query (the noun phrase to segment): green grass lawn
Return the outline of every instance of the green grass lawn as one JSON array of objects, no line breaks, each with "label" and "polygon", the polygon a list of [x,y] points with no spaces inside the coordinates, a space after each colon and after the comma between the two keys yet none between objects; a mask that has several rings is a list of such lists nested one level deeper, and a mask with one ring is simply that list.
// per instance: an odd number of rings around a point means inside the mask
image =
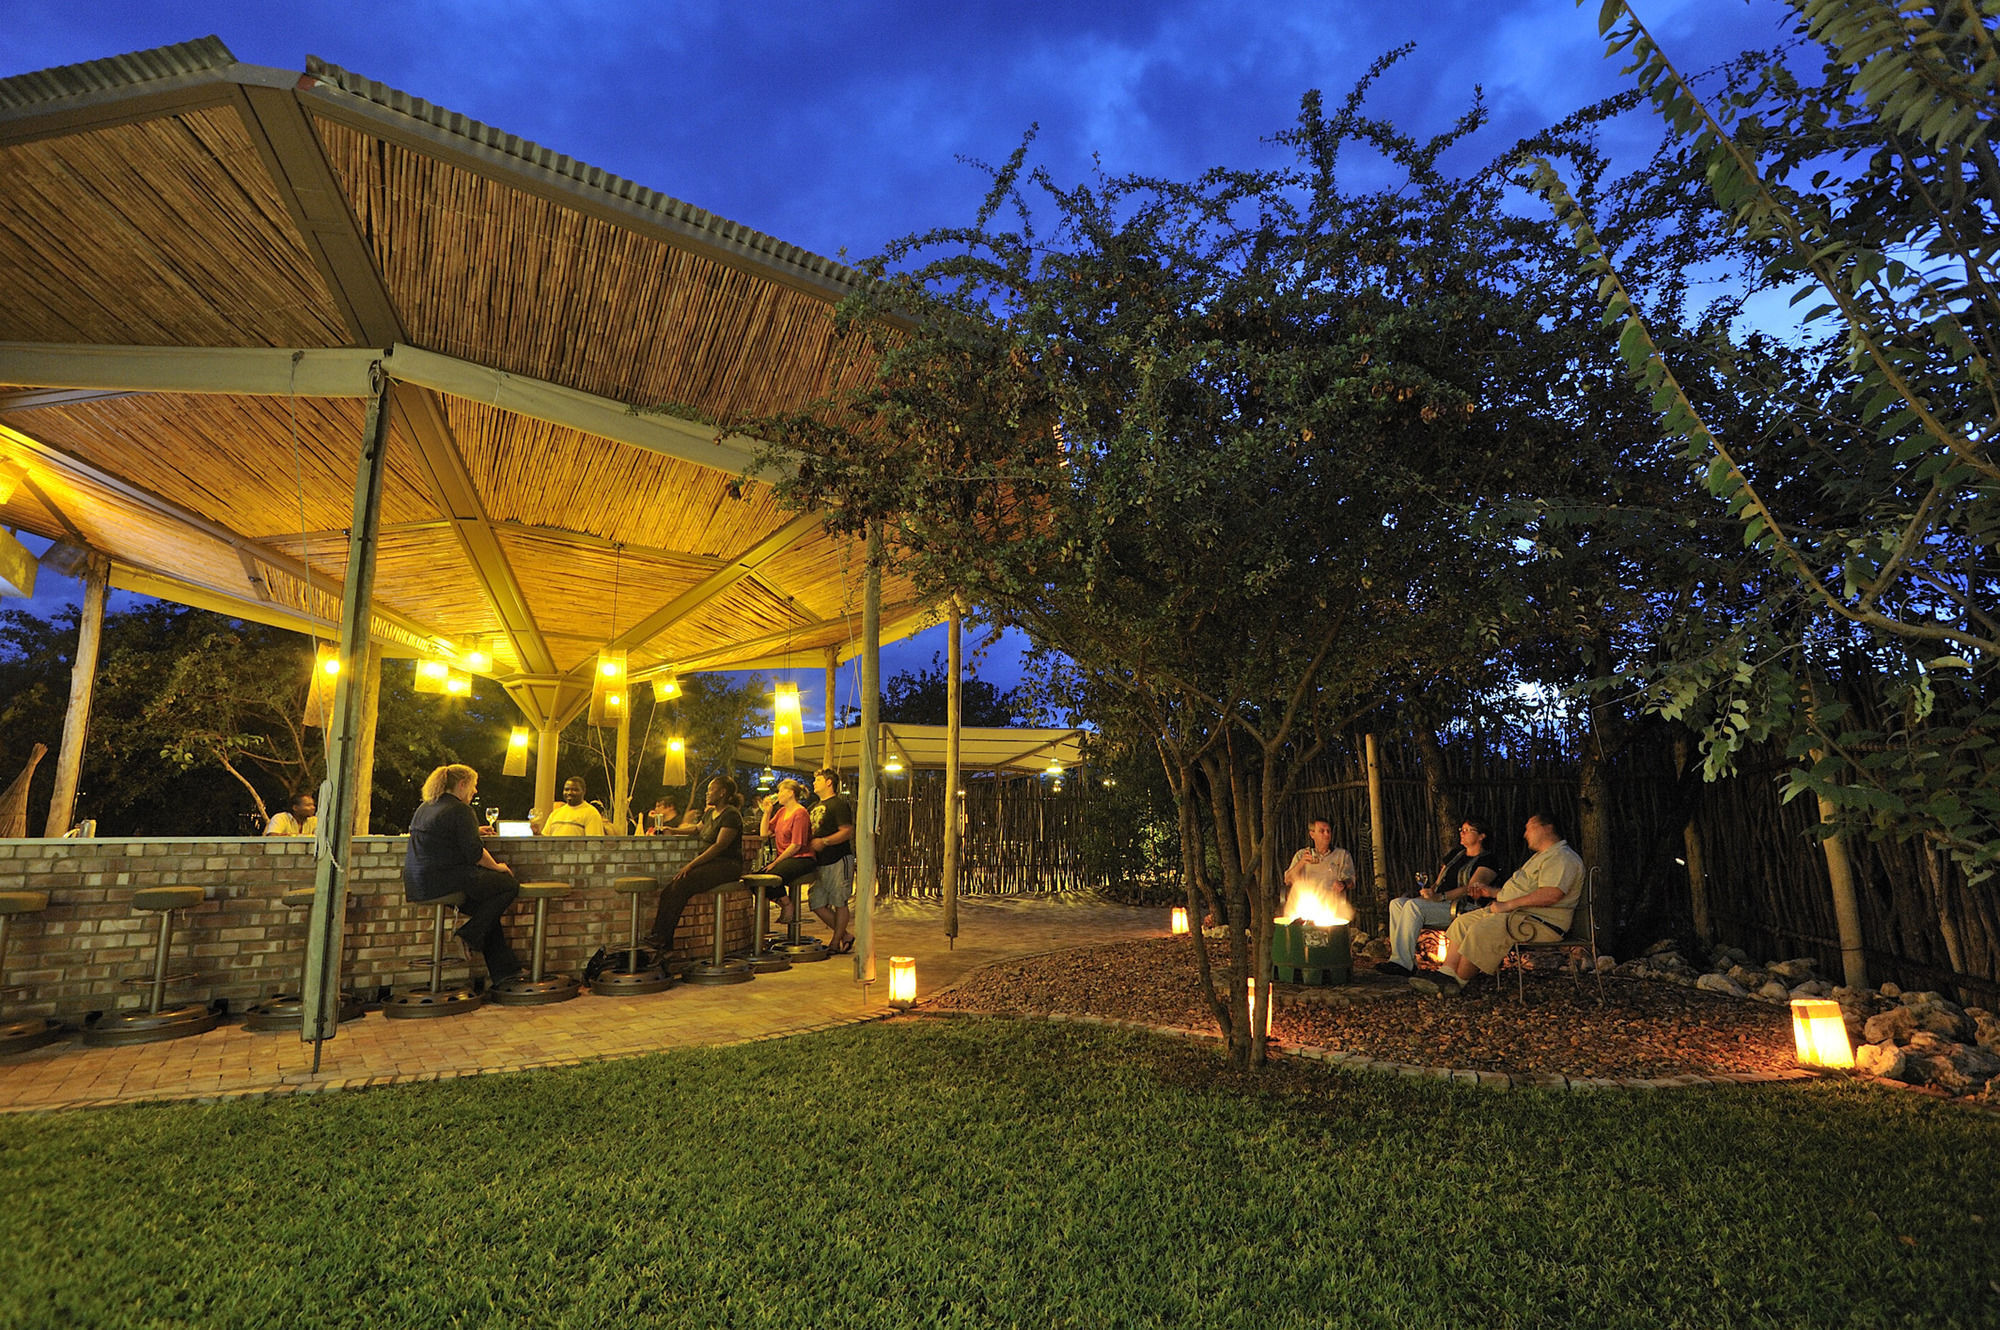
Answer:
[{"label": "green grass lawn", "polygon": [[1508,1094],[1290,1064],[1246,1082],[1225,1075],[1213,1051],[1113,1030],[992,1021],[873,1025],[732,1049],[269,1103],[150,1107],[0,1120],[0,1326],[1180,1326],[1995,1326],[2000,1310],[2000,1121],[1916,1098],[1832,1083],[1721,1091]]}]

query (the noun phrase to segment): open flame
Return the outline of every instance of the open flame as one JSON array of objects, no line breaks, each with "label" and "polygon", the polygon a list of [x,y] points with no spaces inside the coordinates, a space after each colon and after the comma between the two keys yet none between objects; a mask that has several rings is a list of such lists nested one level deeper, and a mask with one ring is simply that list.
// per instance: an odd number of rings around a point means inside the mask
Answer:
[{"label": "open flame", "polygon": [[1301,882],[1292,885],[1277,923],[1288,923],[1300,920],[1318,927],[1345,925],[1352,921],[1349,906],[1341,893],[1327,893],[1310,884]]}]

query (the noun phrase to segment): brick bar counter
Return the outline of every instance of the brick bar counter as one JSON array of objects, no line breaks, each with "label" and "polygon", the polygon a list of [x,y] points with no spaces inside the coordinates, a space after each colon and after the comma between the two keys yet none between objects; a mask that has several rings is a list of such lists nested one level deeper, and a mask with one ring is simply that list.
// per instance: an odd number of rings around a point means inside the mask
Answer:
[{"label": "brick bar counter", "polygon": [[[286,890],[313,885],[314,861],[310,839],[272,838],[25,839],[0,841],[0,889],[48,891],[48,909],[10,921],[4,982],[29,990],[3,1007],[8,1017],[49,1016],[80,1026],[89,1013],[143,1005],[147,990],[120,981],[149,975],[158,917],[132,911],[132,894],[138,887],[202,886],[204,903],[176,915],[171,971],[198,971],[198,977],[170,990],[180,1000],[226,1000],[232,1013],[279,991],[296,991],[302,966],[306,911],[288,909],[279,901]],[[572,893],[550,903],[546,963],[551,970],[578,974],[597,947],[621,945],[629,935],[629,898],[610,891],[612,878],[653,875],[664,885],[696,851],[687,838],[490,837],[487,847],[521,879],[570,882]],[[427,982],[432,906],[406,903],[400,873],[407,836],[354,838],[342,981],[368,1001],[382,988]],[[713,942],[713,896],[693,898],[682,915],[672,955],[683,960],[706,956]],[[746,950],[750,941],[750,898],[742,892],[725,895],[725,946]],[[526,963],[531,957],[533,906],[517,903],[505,918],[509,938]],[[650,927],[658,896],[641,897],[641,932]]]}]

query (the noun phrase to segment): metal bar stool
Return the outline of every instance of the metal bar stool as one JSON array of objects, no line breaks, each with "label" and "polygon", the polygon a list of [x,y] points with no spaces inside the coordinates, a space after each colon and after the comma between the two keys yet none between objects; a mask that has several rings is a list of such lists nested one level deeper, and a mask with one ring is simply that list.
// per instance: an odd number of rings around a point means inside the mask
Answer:
[{"label": "metal bar stool", "polygon": [[725,958],[723,899],[728,892],[742,889],[747,885],[740,879],[719,884],[712,893],[714,911],[712,956],[709,961],[696,963],[688,967],[684,976],[687,982],[698,985],[720,985],[747,982],[755,977],[748,962]]},{"label": "metal bar stool", "polygon": [[[0,1023],[0,1055],[20,1052],[46,1044],[61,1036],[65,1030],[62,1023],[52,1018],[23,1018]],[[0,891],[0,978],[4,978],[4,970],[9,920],[14,915],[38,913],[48,907],[48,892]],[[27,992],[25,986],[0,987],[0,996]]]},{"label": "metal bar stool", "polygon": [[384,1016],[395,1019],[421,1019],[447,1017],[469,1013],[483,1004],[484,996],[475,991],[468,982],[447,987],[442,984],[444,923],[447,909],[454,909],[464,903],[464,893],[453,893],[428,902],[418,902],[434,905],[433,944],[429,964],[431,976],[429,984],[396,992],[382,1004]]},{"label": "metal bar stool", "polygon": [[792,917],[788,923],[786,939],[771,946],[771,951],[794,964],[826,961],[833,954],[830,948],[818,938],[803,936],[802,924],[806,911],[808,885],[816,881],[816,872],[809,872],[795,879],[791,885]]},{"label": "metal bar stool", "polygon": [[[298,993],[283,993],[245,1009],[245,1029],[258,1032],[298,1031],[302,1025],[304,1006],[303,996],[304,976]],[[362,1017],[366,1009],[352,991],[343,989],[339,996],[337,1022],[344,1022]],[[316,894],[314,887],[288,889],[280,899],[287,908],[309,910]],[[309,951],[302,947],[301,960],[302,972]]]},{"label": "metal bar stool", "polygon": [[782,878],[776,874],[752,873],[743,875],[741,884],[753,894],[751,941],[750,951],[734,953],[731,959],[747,964],[753,974],[780,972],[791,968],[791,961],[774,950],[765,950],[766,912],[769,894],[784,887]]},{"label": "metal bar stool", "polygon": [[566,1001],[579,995],[580,985],[576,978],[562,973],[544,975],[547,913],[550,901],[566,895],[570,890],[570,883],[557,881],[533,881],[519,884],[519,899],[535,901],[535,919],[531,966],[528,971],[492,986],[490,996],[499,1005],[541,1005]]},{"label": "metal bar stool", "polygon": [[628,945],[589,982],[592,994],[626,996],[649,994],[671,987],[677,980],[663,969],[665,948],[655,955],[641,945],[640,916],[642,898],[659,891],[659,879],[649,876],[616,877],[611,884],[613,891],[630,896],[630,931]]},{"label": "metal bar stool", "polygon": [[204,1003],[188,1003],[166,1008],[164,998],[167,984],[195,977],[193,972],[170,975],[167,970],[175,909],[191,908],[205,899],[205,889],[188,885],[136,889],[132,901],[134,909],[159,912],[160,924],[152,977],[128,979],[124,982],[151,985],[150,999],[144,1010],[106,1013],[86,1027],[82,1040],[88,1046],[119,1046],[162,1041],[202,1033],[214,1027],[219,1017]]}]

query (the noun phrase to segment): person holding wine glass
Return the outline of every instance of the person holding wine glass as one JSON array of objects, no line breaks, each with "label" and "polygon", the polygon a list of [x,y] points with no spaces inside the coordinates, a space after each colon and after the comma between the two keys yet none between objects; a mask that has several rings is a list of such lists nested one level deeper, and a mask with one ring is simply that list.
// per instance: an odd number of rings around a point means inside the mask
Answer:
[{"label": "person holding wine glass", "polygon": [[1416,972],[1416,947],[1422,928],[1442,928],[1448,926],[1461,902],[1468,907],[1494,895],[1507,868],[1496,848],[1490,848],[1492,827],[1484,818],[1470,817],[1462,820],[1458,834],[1459,850],[1440,866],[1434,880],[1419,879],[1418,894],[1394,899],[1389,904],[1390,957],[1376,966],[1377,973],[1408,978]]},{"label": "person holding wine glass", "polygon": [[602,836],[608,834],[603,814],[586,800],[586,787],[582,778],[573,776],[564,783],[562,801],[544,815],[531,815],[530,822],[534,833],[543,836]]}]

